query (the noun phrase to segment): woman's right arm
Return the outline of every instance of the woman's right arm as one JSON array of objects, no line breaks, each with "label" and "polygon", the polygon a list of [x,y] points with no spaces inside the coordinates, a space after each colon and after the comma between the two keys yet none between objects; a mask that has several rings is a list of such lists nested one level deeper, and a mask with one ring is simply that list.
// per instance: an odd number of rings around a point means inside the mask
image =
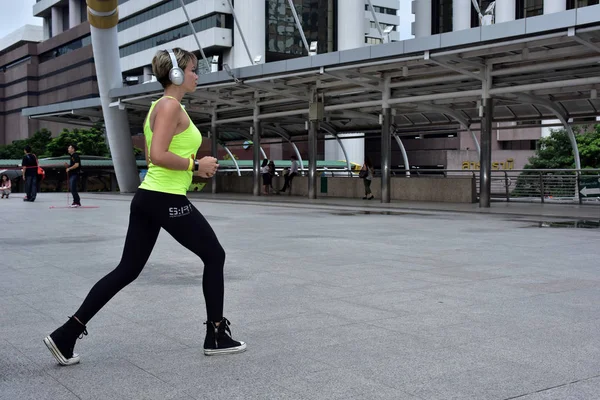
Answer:
[{"label": "woman's right arm", "polygon": [[150,151],[150,159],[152,164],[174,170],[189,170],[190,158],[184,158],[168,151],[172,139],[176,133],[181,110],[179,103],[175,100],[167,99],[156,105],[156,113],[154,121],[153,132]]}]

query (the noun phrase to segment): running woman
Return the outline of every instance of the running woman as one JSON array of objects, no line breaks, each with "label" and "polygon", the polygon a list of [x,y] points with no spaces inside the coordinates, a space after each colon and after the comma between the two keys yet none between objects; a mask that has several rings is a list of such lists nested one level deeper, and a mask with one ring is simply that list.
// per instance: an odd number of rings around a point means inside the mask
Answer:
[{"label": "running woman", "polygon": [[204,262],[203,286],[207,315],[204,355],[230,354],[245,351],[246,343],[232,340],[229,320],[223,317],[224,282],[223,271],[225,259],[225,253],[210,225],[203,216],[187,199],[186,194],[194,175],[210,179],[218,169],[217,159],[211,157],[195,158],[202,141],[202,136],[181,104],[184,95],[195,91],[198,77],[196,73],[197,59],[194,54],[179,48],[158,51],[152,61],[153,73],[164,88],[164,96],[152,103],[144,124],[148,173],[133,198],[130,207],[130,219],[121,260],[117,267],[94,285],[81,306],[65,323],[43,340],[60,365],[72,365],[80,362],[80,357],[73,352],[76,340],[87,333],[86,325],[103,306],[122,289],[137,278],[143,269],[153,249],[161,228],[165,230],[182,245],[196,254]]}]

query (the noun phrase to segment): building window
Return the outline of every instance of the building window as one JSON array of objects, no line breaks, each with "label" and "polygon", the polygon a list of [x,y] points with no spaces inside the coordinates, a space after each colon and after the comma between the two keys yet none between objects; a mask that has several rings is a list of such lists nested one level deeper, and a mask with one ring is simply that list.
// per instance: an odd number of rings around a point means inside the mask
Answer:
[{"label": "building window", "polygon": [[374,45],[381,44],[383,43],[381,38],[365,37],[365,43],[370,45]]},{"label": "building window", "polygon": [[[392,27],[392,31],[396,31],[397,30],[397,26],[392,24],[388,24],[382,23],[380,22],[379,24],[382,30],[382,31],[389,27]],[[370,25],[372,29],[377,29],[377,23],[373,21],[370,21]]]},{"label": "building window", "polygon": [[64,7],[66,8],[61,8],[62,21],[63,25],[63,32],[66,31],[72,27],[69,24],[69,13],[70,11],[68,7]]},{"label": "building window", "polygon": [[[296,26],[292,11],[287,0],[269,0],[266,5],[267,18],[266,37],[266,62],[309,55],[303,44],[302,38]],[[327,53],[335,50],[335,19],[335,9],[336,1],[328,0],[293,0],[294,4],[308,43],[317,42],[317,53]]]},{"label": "building window", "polygon": [[[180,0],[171,0],[166,2],[144,10],[144,11],[138,14],[125,18],[119,22],[117,27],[118,31],[121,31],[142,23],[151,19],[156,18],[164,14],[174,10],[180,8],[181,6]],[[183,0],[186,5],[197,0]]]},{"label": "building window", "polygon": [[[479,15],[473,5],[471,5],[471,27],[478,27],[482,25],[480,19]],[[494,0],[477,0],[478,5],[482,15],[485,15],[485,12],[488,7]]]},{"label": "building window", "polygon": [[[141,40],[124,46],[119,49],[120,57],[125,57],[178,39],[192,35],[193,33],[188,23],[175,28],[161,33],[155,36],[147,38]],[[233,29],[233,20],[231,15],[225,14],[212,14],[212,15],[198,19],[193,22],[194,29],[198,32],[217,27]]]},{"label": "building window", "polygon": [[584,7],[594,5],[598,5],[600,0],[567,0],[567,9],[572,9]]},{"label": "building window", "polygon": [[[375,6],[373,6],[374,9],[376,13],[386,14],[391,15],[397,15],[397,10],[395,9],[383,7]],[[371,11],[370,6],[367,4],[365,4],[365,10],[367,11]]]},{"label": "building window", "polygon": [[539,120],[522,120],[516,122],[516,126],[529,125],[541,125],[543,121]]},{"label": "building window", "polygon": [[513,140],[509,141],[499,141],[502,150],[536,150],[538,141],[536,140]]},{"label": "building window", "polygon": [[91,35],[87,35],[81,38],[70,42],[54,49],[46,52],[39,55],[39,62],[42,63],[54,59],[63,55],[91,44]]},{"label": "building window", "polygon": [[[516,19],[519,19],[541,15],[543,15],[543,4],[544,0],[517,0],[516,9]],[[560,1],[556,0],[554,1]]]},{"label": "building window", "polygon": [[80,22],[83,22],[87,21],[87,2],[82,0],[80,6]]},{"label": "building window", "polygon": [[444,33],[452,31],[452,18],[453,20],[452,0],[432,0],[432,34],[437,34]]},{"label": "building window", "polygon": [[6,65],[0,67],[0,72],[6,72],[6,70],[13,68],[29,61],[30,59],[31,61],[31,56],[27,56],[12,62]]}]

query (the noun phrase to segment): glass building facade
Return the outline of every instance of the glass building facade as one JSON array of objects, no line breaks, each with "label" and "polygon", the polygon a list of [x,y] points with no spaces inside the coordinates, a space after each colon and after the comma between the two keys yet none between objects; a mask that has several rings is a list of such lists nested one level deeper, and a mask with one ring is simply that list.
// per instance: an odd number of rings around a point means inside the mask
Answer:
[{"label": "glass building facade", "polygon": [[[288,0],[266,0],[266,54],[267,62],[309,55],[302,41],[302,37],[297,28]],[[313,42],[317,42],[317,53],[324,53],[336,50],[336,10],[337,0],[293,0],[294,4],[309,45]]]},{"label": "glass building facade", "polygon": [[452,30],[453,22],[453,0],[432,0],[432,14],[431,12],[432,21],[431,19],[432,34],[439,34],[453,31]]},{"label": "glass building facade", "polygon": [[[171,41],[194,34],[193,33],[188,23],[148,38],[120,47],[120,57],[124,57],[155,47],[160,46]],[[231,15],[227,14],[219,14],[217,13],[192,21],[195,31],[200,32],[215,27],[217,27],[233,29],[233,19]]]}]

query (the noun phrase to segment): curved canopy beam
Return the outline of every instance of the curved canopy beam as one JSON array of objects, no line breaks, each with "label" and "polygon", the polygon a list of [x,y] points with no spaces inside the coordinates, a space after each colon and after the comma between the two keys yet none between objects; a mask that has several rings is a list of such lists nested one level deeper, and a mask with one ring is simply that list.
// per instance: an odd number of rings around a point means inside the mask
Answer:
[{"label": "curved canopy beam", "polygon": [[351,171],[351,164],[349,159],[344,145],[340,139],[338,133],[335,129],[334,127],[327,123],[322,123],[321,125],[321,129],[334,136],[336,139],[344,155],[347,166],[348,171]]},{"label": "curved canopy beam", "polygon": [[220,144],[229,155],[232,161],[233,161],[237,171],[238,176],[241,176],[241,172],[239,166],[239,165],[236,159],[229,149],[225,144],[221,143]]},{"label": "curved canopy beam", "polygon": [[573,151],[576,169],[581,169],[581,164],[580,157],[576,140],[572,127],[568,123],[568,116],[565,111],[560,109],[557,105],[544,98],[523,93],[515,95],[517,99],[546,107],[557,117],[563,125],[569,138]]},{"label": "curved canopy beam", "polygon": [[405,169],[405,173],[407,177],[410,177],[410,167],[406,151],[404,146],[399,136],[395,131],[392,135],[395,139],[401,151],[403,157]]},{"label": "curved canopy beam", "polygon": [[304,171],[303,162],[302,158],[298,149],[295,143],[291,141],[291,137],[289,133],[284,129],[279,126],[274,126],[276,125],[270,126],[266,124],[263,126],[263,130],[272,132],[280,136],[284,139],[291,144],[298,159],[300,166],[301,171]]}]

